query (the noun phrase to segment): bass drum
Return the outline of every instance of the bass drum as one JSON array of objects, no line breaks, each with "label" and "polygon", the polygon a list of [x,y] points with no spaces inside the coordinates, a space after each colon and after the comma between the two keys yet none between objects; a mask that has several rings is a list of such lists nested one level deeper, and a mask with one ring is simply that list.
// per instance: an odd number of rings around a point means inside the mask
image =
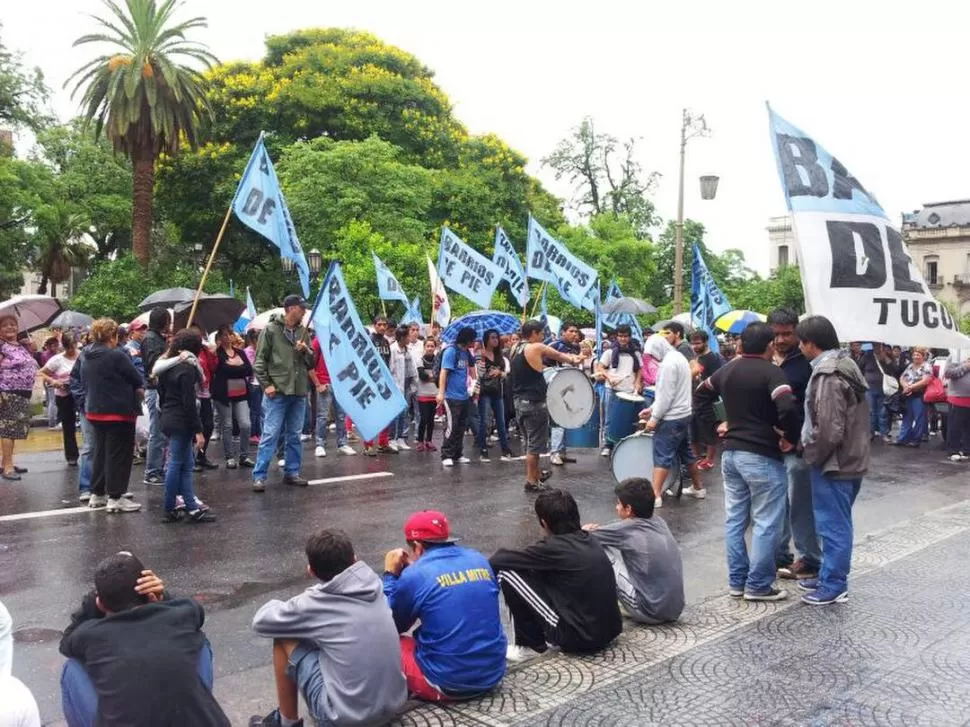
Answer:
[{"label": "bass drum", "polygon": [[652,478],[654,463],[653,449],[654,445],[653,436],[649,434],[639,433],[622,438],[612,450],[610,463],[612,476],[618,484],[628,478],[639,477]]},{"label": "bass drum", "polygon": [[543,373],[547,384],[546,404],[549,414],[554,424],[565,429],[575,429],[585,426],[596,408],[596,397],[593,387],[585,373],[575,368],[546,368]]}]

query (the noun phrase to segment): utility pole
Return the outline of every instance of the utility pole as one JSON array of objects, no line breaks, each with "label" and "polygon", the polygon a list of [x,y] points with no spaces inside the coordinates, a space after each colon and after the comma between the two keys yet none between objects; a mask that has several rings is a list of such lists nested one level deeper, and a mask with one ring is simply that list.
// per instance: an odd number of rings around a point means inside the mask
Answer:
[{"label": "utility pole", "polygon": [[675,259],[673,313],[677,315],[683,311],[683,242],[685,153],[688,140],[697,136],[708,136],[710,132],[703,115],[693,116],[688,109],[683,109],[680,145],[679,187],[678,194],[677,220],[675,230]]}]

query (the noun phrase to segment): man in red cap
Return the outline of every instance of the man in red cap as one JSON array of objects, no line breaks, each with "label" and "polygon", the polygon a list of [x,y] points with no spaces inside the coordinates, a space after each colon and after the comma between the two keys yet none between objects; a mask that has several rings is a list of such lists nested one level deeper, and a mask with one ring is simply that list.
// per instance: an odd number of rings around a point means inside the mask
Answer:
[{"label": "man in red cap", "polygon": [[487,559],[477,551],[457,545],[444,513],[427,510],[412,514],[403,527],[408,549],[393,549],[385,556],[384,590],[399,632],[405,634],[418,620],[421,624],[412,637],[401,636],[402,665],[410,695],[426,701],[437,702],[464,699],[486,693],[498,685],[505,673],[507,643],[500,620],[497,582]]}]

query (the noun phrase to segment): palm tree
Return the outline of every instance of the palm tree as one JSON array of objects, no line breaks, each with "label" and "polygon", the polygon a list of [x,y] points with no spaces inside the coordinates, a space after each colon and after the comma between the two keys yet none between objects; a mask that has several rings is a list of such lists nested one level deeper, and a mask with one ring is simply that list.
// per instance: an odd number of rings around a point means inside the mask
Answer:
[{"label": "palm tree", "polygon": [[36,218],[36,239],[37,243],[35,265],[41,276],[37,294],[47,294],[50,282],[50,296],[56,296],[56,285],[69,280],[73,267],[85,267],[92,251],[83,240],[91,224],[85,215],[76,211],[62,202],[57,202],[39,209]]},{"label": "palm tree", "polygon": [[[144,266],[149,262],[155,163],[160,154],[175,154],[186,143],[195,150],[202,121],[211,116],[202,71],[219,62],[204,45],[186,39],[186,32],[207,26],[206,18],[196,17],[180,23],[172,23],[172,16],[182,3],[175,0],[125,0],[126,12],[113,0],[102,0],[113,16],[108,19],[91,16],[103,28],[102,32],[81,36],[74,44],[104,43],[115,47],[117,53],[97,57],[76,71],[64,86],[77,81],[71,98],[84,88],[81,103],[86,123],[94,122],[97,137],[104,131],[116,151],[128,157],[133,164],[132,207],[132,251]],[[179,61],[193,63],[201,68],[180,65]]]}]

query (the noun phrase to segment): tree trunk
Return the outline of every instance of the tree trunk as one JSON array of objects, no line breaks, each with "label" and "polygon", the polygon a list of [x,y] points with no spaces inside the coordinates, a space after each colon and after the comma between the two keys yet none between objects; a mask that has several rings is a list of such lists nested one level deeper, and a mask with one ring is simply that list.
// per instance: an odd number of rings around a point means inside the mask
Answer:
[{"label": "tree trunk", "polygon": [[47,295],[48,276],[46,273],[42,273],[41,279],[37,291],[37,295]]},{"label": "tree trunk", "polygon": [[144,267],[148,265],[151,254],[151,232],[153,220],[154,157],[150,149],[135,151],[133,162],[132,212],[132,251],[135,257]]}]

